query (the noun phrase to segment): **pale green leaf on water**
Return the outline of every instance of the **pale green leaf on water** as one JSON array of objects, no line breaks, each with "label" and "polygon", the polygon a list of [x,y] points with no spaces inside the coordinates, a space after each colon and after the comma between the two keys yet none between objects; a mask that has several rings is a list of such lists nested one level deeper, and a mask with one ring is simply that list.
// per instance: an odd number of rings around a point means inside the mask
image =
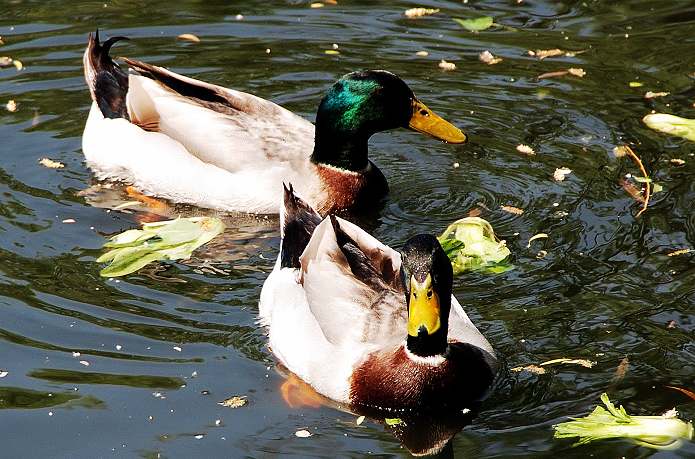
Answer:
[{"label": "pale green leaf on water", "polygon": [[151,262],[159,260],[169,260],[188,259],[194,250],[208,242],[224,230],[224,224],[218,218],[200,217],[193,218],[180,218],[175,220],[144,224],[142,230],[128,230],[113,237],[103,247],[112,249],[98,258],[97,262],[110,262],[112,263],[99,273],[105,277],[114,277],[121,276],[135,272]]},{"label": "pale green leaf on water", "polygon": [[450,258],[455,275],[465,271],[476,270],[482,270],[493,273],[505,272],[513,267],[505,262],[511,253],[504,241],[499,241],[496,237],[490,223],[480,217],[466,217],[455,222],[448,227],[438,239],[448,257]]},{"label": "pale green leaf on water", "polygon": [[493,25],[493,17],[489,16],[483,16],[477,18],[467,19],[453,18],[453,20],[459,24],[467,30],[474,32],[477,32],[485,30],[489,28]]},{"label": "pale green leaf on water", "polygon": [[657,183],[653,183],[652,188],[652,193],[656,193],[664,191],[663,190],[663,186]]},{"label": "pale green leaf on water", "polygon": [[641,183],[650,183],[652,182],[651,178],[647,177],[635,176],[634,179],[636,182]]},{"label": "pale green leaf on water", "polygon": [[385,423],[389,426],[394,426],[402,424],[404,424],[404,422],[402,419],[398,418],[385,418]]},{"label": "pale green leaf on water", "polygon": [[644,85],[644,83],[635,81],[631,81],[630,83],[629,81],[629,87],[633,88],[640,87]]},{"label": "pale green leaf on water", "polygon": [[695,141],[695,119],[690,119],[679,117],[674,115],[659,113],[646,115],[643,119],[643,122],[650,128],[663,133],[684,138],[688,140]]},{"label": "pale green leaf on water", "polygon": [[598,406],[590,414],[582,418],[576,418],[571,421],[554,425],[554,438],[579,438],[573,446],[583,445],[598,440],[624,438],[642,446],[659,449],[674,449],[679,447],[684,439],[691,440],[693,436],[693,425],[677,418],[675,410],[660,416],[629,416],[623,406],[616,408],[605,393],[601,395],[601,400],[607,408]]}]

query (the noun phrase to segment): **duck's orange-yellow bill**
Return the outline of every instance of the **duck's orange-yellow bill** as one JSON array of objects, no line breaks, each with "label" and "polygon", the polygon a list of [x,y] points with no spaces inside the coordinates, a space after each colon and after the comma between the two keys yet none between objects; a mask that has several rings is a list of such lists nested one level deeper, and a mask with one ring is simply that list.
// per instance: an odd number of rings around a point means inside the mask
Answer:
[{"label": "duck's orange-yellow bill", "polygon": [[426,134],[440,140],[450,143],[458,144],[467,142],[467,136],[461,130],[437,115],[419,100],[415,99],[413,103],[413,112],[409,124],[410,129]]},{"label": "duck's orange-yellow bill", "polygon": [[409,308],[408,321],[408,333],[410,336],[417,337],[423,328],[429,336],[438,331],[441,326],[439,297],[433,289],[431,276],[429,273],[421,284],[414,276],[411,276],[410,283],[410,297],[408,303]]}]

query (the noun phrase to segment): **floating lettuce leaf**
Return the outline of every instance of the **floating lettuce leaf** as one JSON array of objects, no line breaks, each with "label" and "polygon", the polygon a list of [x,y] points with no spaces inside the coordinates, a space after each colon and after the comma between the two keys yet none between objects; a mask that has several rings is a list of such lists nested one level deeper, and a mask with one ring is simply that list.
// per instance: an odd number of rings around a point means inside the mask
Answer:
[{"label": "floating lettuce leaf", "polygon": [[659,113],[646,115],[643,119],[643,122],[650,128],[660,132],[684,138],[688,140],[695,141],[695,119],[689,119],[667,114]]},{"label": "floating lettuce leaf", "polygon": [[493,17],[489,16],[477,17],[479,18],[467,19],[454,18],[452,19],[466,29],[473,32],[477,32],[485,30],[489,28],[493,25]]},{"label": "floating lettuce leaf", "polygon": [[617,438],[626,438],[639,445],[659,449],[674,449],[679,447],[684,439],[693,439],[693,425],[676,418],[675,410],[660,416],[629,416],[623,407],[616,408],[610,401],[606,393],[602,393],[601,398],[607,409],[597,405],[594,411],[585,417],[554,425],[555,432],[554,438],[562,438],[579,437],[579,441],[572,446],[582,445],[597,440]]},{"label": "floating lettuce leaf", "polygon": [[448,227],[438,239],[451,261],[456,275],[466,271],[480,269],[490,272],[497,273],[512,269],[511,265],[504,262],[511,254],[504,241],[497,240],[490,222],[478,217],[466,217],[455,222]]},{"label": "floating lettuce leaf", "polygon": [[99,257],[96,262],[110,262],[109,266],[100,271],[100,275],[106,277],[114,277],[121,276],[135,272],[151,262],[159,260],[169,260],[188,259],[195,249],[208,242],[224,230],[224,225],[220,219],[208,217],[196,217],[192,218],[179,218],[175,220],[151,223],[145,223],[142,230],[128,230],[113,237],[103,246],[111,250]]}]

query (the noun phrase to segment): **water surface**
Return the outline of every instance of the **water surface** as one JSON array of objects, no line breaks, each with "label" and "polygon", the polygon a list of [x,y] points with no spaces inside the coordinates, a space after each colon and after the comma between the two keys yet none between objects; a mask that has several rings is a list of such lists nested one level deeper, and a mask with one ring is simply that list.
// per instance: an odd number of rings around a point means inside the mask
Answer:
[{"label": "water surface", "polygon": [[[76,1],[6,1],[0,15],[1,54],[22,60],[25,69],[0,68],[0,102],[17,101],[18,112],[0,111],[0,368],[10,373],[0,381],[0,433],[3,457],[341,457],[410,457],[401,442],[374,420],[356,427],[354,416],[329,408],[288,408],[279,392],[283,380],[266,346],[265,334],[255,324],[260,288],[277,255],[279,237],[276,218],[225,216],[227,232],[189,262],[157,265],[120,280],[102,279],[96,261],[106,236],[138,225],[150,216],[138,210],[111,211],[92,193],[82,192],[95,184],[80,151],[80,137],[90,102],[80,66],[87,33],[99,26],[106,35],[127,35],[133,40],[118,45],[115,53],[170,67],[175,71],[266,97],[312,120],[322,93],[342,74],[356,69],[383,68],[400,74],[432,109],[466,129],[472,138],[466,146],[449,146],[403,130],[374,136],[371,157],[387,175],[392,191],[384,206],[366,226],[379,239],[396,247],[417,232],[438,232],[476,207],[512,249],[516,269],[500,275],[468,274],[455,280],[455,294],[506,363],[498,384],[478,415],[451,443],[455,457],[694,457],[692,442],[675,452],[655,452],[617,440],[571,449],[571,442],[552,440],[551,424],[591,411],[603,390],[637,414],[658,414],[676,405],[685,419],[695,418],[695,404],[665,385],[695,389],[695,254],[667,257],[674,250],[695,247],[695,144],[649,132],[639,120],[652,109],[694,117],[692,83],[695,58],[695,10],[689,2],[505,1],[473,2],[398,2],[344,1],[317,9],[304,2]],[[647,212],[637,219],[638,206],[619,184],[621,177],[639,172],[629,160],[614,158],[612,148],[630,142],[664,192],[655,195]],[[508,369],[561,357],[595,360],[595,367],[557,366],[540,376]],[[477,34],[467,32],[449,18],[491,15],[501,27]],[[527,49],[559,48],[585,52],[541,61],[527,55]],[[586,76],[536,80],[538,74],[570,67],[584,68]],[[442,8],[440,14],[416,20],[405,19],[402,11],[415,6]],[[236,410],[216,404],[231,395],[247,395],[250,404]],[[492,67],[477,61],[484,49],[505,59]],[[562,183],[552,180],[553,170],[564,165],[573,171]],[[54,171],[37,164],[45,156],[66,164]],[[194,33],[202,39],[198,44],[175,40],[180,33]],[[524,156],[514,149],[520,142],[535,148],[536,156]],[[457,70],[445,73],[436,66],[441,59],[456,63]],[[624,358],[630,361],[623,379],[613,380]],[[667,97],[645,100],[647,90],[670,92]],[[542,231],[550,236],[526,246],[529,237]],[[505,212],[500,206],[523,208],[522,216]],[[295,438],[298,429],[310,429],[312,438]],[[682,167],[670,163],[673,157],[687,161]],[[336,43],[341,54],[326,54]]]}]

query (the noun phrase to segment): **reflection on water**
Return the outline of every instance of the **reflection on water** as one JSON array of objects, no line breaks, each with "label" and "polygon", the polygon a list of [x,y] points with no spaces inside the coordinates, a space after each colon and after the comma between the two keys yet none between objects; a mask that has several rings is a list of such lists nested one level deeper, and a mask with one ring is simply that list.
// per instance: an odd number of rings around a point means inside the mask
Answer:
[{"label": "reflection on water", "polygon": [[[9,457],[100,457],[110,455],[157,457],[338,457],[407,457],[451,435],[467,423],[406,422],[408,435],[381,424],[382,417],[356,425],[356,416],[326,405],[289,407],[255,313],[260,287],[278,254],[277,219],[223,214],[227,231],[188,262],[159,264],[120,280],[102,279],[95,260],[106,237],[152,219],[208,212],[179,206],[151,207],[120,187],[97,191],[80,149],[80,138],[90,103],[80,64],[87,33],[99,26],[108,34],[132,37],[117,52],[267,98],[311,119],[322,94],[338,76],[356,69],[383,68],[399,73],[432,109],[472,134],[467,146],[448,146],[403,130],[374,136],[371,157],[390,181],[391,194],[374,213],[356,220],[383,242],[395,246],[418,232],[438,232],[476,207],[513,250],[515,270],[498,275],[469,274],[455,280],[455,294],[510,368],[567,356],[597,361],[593,369],[561,364],[540,375],[503,371],[492,395],[440,454],[457,457],[668,457],[616,440],[573,449],[570,441],[553,441],[551,424],[591,411],[604,389],[636,414],[660,413],[676,405],[685,419],[695,418],[695,404],[666,385],[693,389],[695,276],[692,253],[668,257],[675,250],[695,247],[695,144],[649,131],[639,120],[652,110],[693,117],[693,8],[684,2],[502,1],[480,2],[378,2],[359,0],[310,9],[308,2],[179,2],[115,0],[106,2],[10,1],[0,14],[0,55],[21,59],[25,69],[0,68],[0,107],[15,99],[18,111],[0,110],[0,312],[0,358],[3,453]],[[632,162],[611,155],[614,146],[629,142],[663,191],[654,195],[647,212],[635,219],[639,206],[618,183],[628,174],[639,174]],[[449,18],[489,15],[505,27],[474,34],[464,30]],[[537,60],[526,51],[553,48],[585,51],[580,54]],[[536,80],[539,74],[573,67],[585,69],[586,76]],[[442,10],[431,17],[407,20],[402,11],[419,6]],[[232,395],[248,396],[249,405],[233,410],[216,403]],[[505,60],[493,66],[479,62],[476,56],[485,49]],[[65,163],[64,169],[48,169],[37,164],[43,156]],[[689,442],[669,457],[693,457],[695,446]],[[573,170],[563,182],[553,181],[553,171],[562,166]],[[436,66],[441,59],[457,63],[457,70],[445,73]],[[198,44],[176,40],[180,33],[194,33],[202,39]],[[536,150],[536,156],[519,155],[515,146],[524,143]],[[617,368],[627,355],[629,364],[623,378],[615,380]],[[670,92],[666,97],[644,99],[645,91]],[[310,439],[293,436],[300,428],[312,431]],[[523,214],[506,213],[500,206],[523,208]],[[549,238],[527,242],[536,233],[547,233]],[[339,55],[324,53],[338,43]]]}]

